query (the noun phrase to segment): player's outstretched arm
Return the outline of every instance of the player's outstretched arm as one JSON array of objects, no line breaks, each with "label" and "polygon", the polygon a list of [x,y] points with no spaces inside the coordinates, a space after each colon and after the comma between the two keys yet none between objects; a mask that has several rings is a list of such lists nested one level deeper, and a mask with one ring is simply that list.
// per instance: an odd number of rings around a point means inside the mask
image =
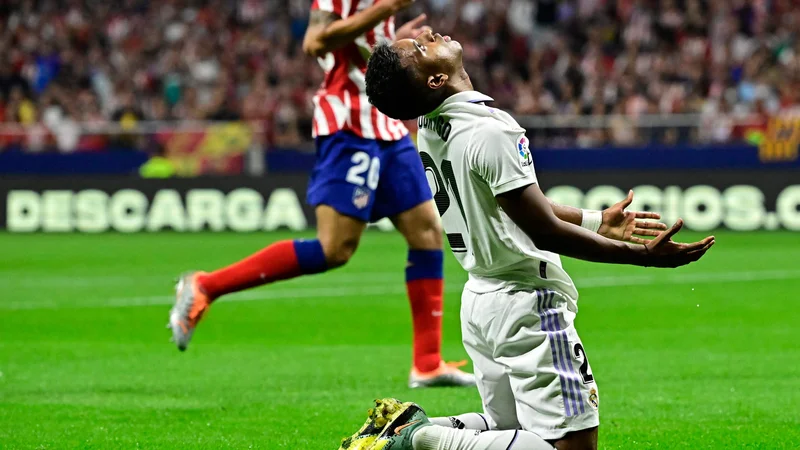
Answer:
[{"label": "player's outstretched arm", "polygon": [[714,237],[710,236],[701,241],[689,244],[676,243],[670,239],[681,229],[683,222],[680,220],[668,230],[662,232],[654,239],[643,245],[631,245],[623,242],[612,240],[560,219],[555,215],[551,204],[541,191],[537,184],[532,184],[497,195],[497,201],[510,218],[531,238],[537,247],[563,255],[590,261],[598,262],[660,267],[676,267],[698,261],[714,243]]},{"label": "player's outstretched arm", "polygon": [[303,42],[303,50],[308,56],[321,57],[327,53],[342,47],[352,42],[361,35],[370,30],[399,11],[414,3],[414,0],[383,0],[344,19],[337,12],[323,9],[315,9],[311,11],[309,23]]},{"label": "player's outstretched arm", "polygon": [[667,225],[651,220],[660,220],[661,216],[656,212],[629,211],[625,210],[632,203],[634,194],[631,189],[625,199],[602,211],[597,212],[580,210],[581,209],[556,203],[548,199],[555,215],[562,220],[577,225],[581,225],[585,219],[584,214],[598,213],[598,224],[597,233],[610,239],[630,242],[640,244],[645,244],[649,241],[644,237],[654,237],[659,235],[662,231],[667,229]]}]

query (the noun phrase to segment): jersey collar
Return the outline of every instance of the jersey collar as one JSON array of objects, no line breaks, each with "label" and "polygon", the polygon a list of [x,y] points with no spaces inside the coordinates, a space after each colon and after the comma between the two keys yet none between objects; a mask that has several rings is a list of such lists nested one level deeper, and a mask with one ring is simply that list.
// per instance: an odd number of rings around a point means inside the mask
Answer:
[{"label": "jersey collar", "polygon": [[427,118],[432,118],[438,116],[443,108],[449,105],[459,102],[477,103],[494,101],[494,99],[484,94],[477,91],[465,91],[453,95],[449,97],[437,108],[432,112],[424,116]]}]

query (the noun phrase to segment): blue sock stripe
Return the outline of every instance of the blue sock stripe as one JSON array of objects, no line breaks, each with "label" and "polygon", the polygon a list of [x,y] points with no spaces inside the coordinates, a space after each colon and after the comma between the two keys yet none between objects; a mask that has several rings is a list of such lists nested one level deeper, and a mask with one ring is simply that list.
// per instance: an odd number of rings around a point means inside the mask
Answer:
[{"label": "blue sock stripe", "polygon": [[311,274],[323,272],[327,270],[327,263],[321,243],[317,238],[313,240],[294,240],[293,245],[300,268],[304,274]]},{"label": "blue sock stripe", "polygon": [[408,264],[406,270],[406,281],[411,281],[423,279],[443,279],[443,262],[444,258],[442,250],[412,250],[408,251]]}]

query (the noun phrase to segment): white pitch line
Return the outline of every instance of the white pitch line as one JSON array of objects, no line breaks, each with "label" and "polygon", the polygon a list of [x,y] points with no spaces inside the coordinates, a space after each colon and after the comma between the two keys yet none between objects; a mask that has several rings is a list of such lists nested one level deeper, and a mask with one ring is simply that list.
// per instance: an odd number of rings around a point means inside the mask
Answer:
[{"label": "white pitch line", "polygon": [[[800,279],[800,270],[768,270],[758,271],[691,273],[684,274],[616,276],[589,277],[575,280],[579,290],[608,287],[645,286],[644,285],[729,283],[773,280]],[[285,300],[330,297],[336,298],[347,297],[392,295],[405,293],[405,287],[400,283],[394,284],[366,285],[341,287],[318,287],[308,288],[300,287],[289,289],[267,289],[247,291],[226,297],[224,302],[240,302],[262,300]],[[32,302],[19,301],[0,303],[0,310],[23,310],[85,308],[111,308],[154,305],[171,305],[175,297],[167,295],[157,296],[123,297],[82,303]],[[459,293],[464,286],[460,283],[448,283],[445,287],[446,293]]]}]

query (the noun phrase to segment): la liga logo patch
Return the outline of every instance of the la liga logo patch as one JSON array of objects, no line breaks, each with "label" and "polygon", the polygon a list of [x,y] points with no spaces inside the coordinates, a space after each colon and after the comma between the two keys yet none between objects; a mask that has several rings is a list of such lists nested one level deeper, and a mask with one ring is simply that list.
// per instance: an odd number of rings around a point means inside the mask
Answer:
[{"label": "la liga logo patch", "polygon": [[525,135],[521,136],[517,142],[517,148],[520,161],[522,167],[527,167],[533,164],[532,156],[531,152],[529,148],[529,141]]}]

